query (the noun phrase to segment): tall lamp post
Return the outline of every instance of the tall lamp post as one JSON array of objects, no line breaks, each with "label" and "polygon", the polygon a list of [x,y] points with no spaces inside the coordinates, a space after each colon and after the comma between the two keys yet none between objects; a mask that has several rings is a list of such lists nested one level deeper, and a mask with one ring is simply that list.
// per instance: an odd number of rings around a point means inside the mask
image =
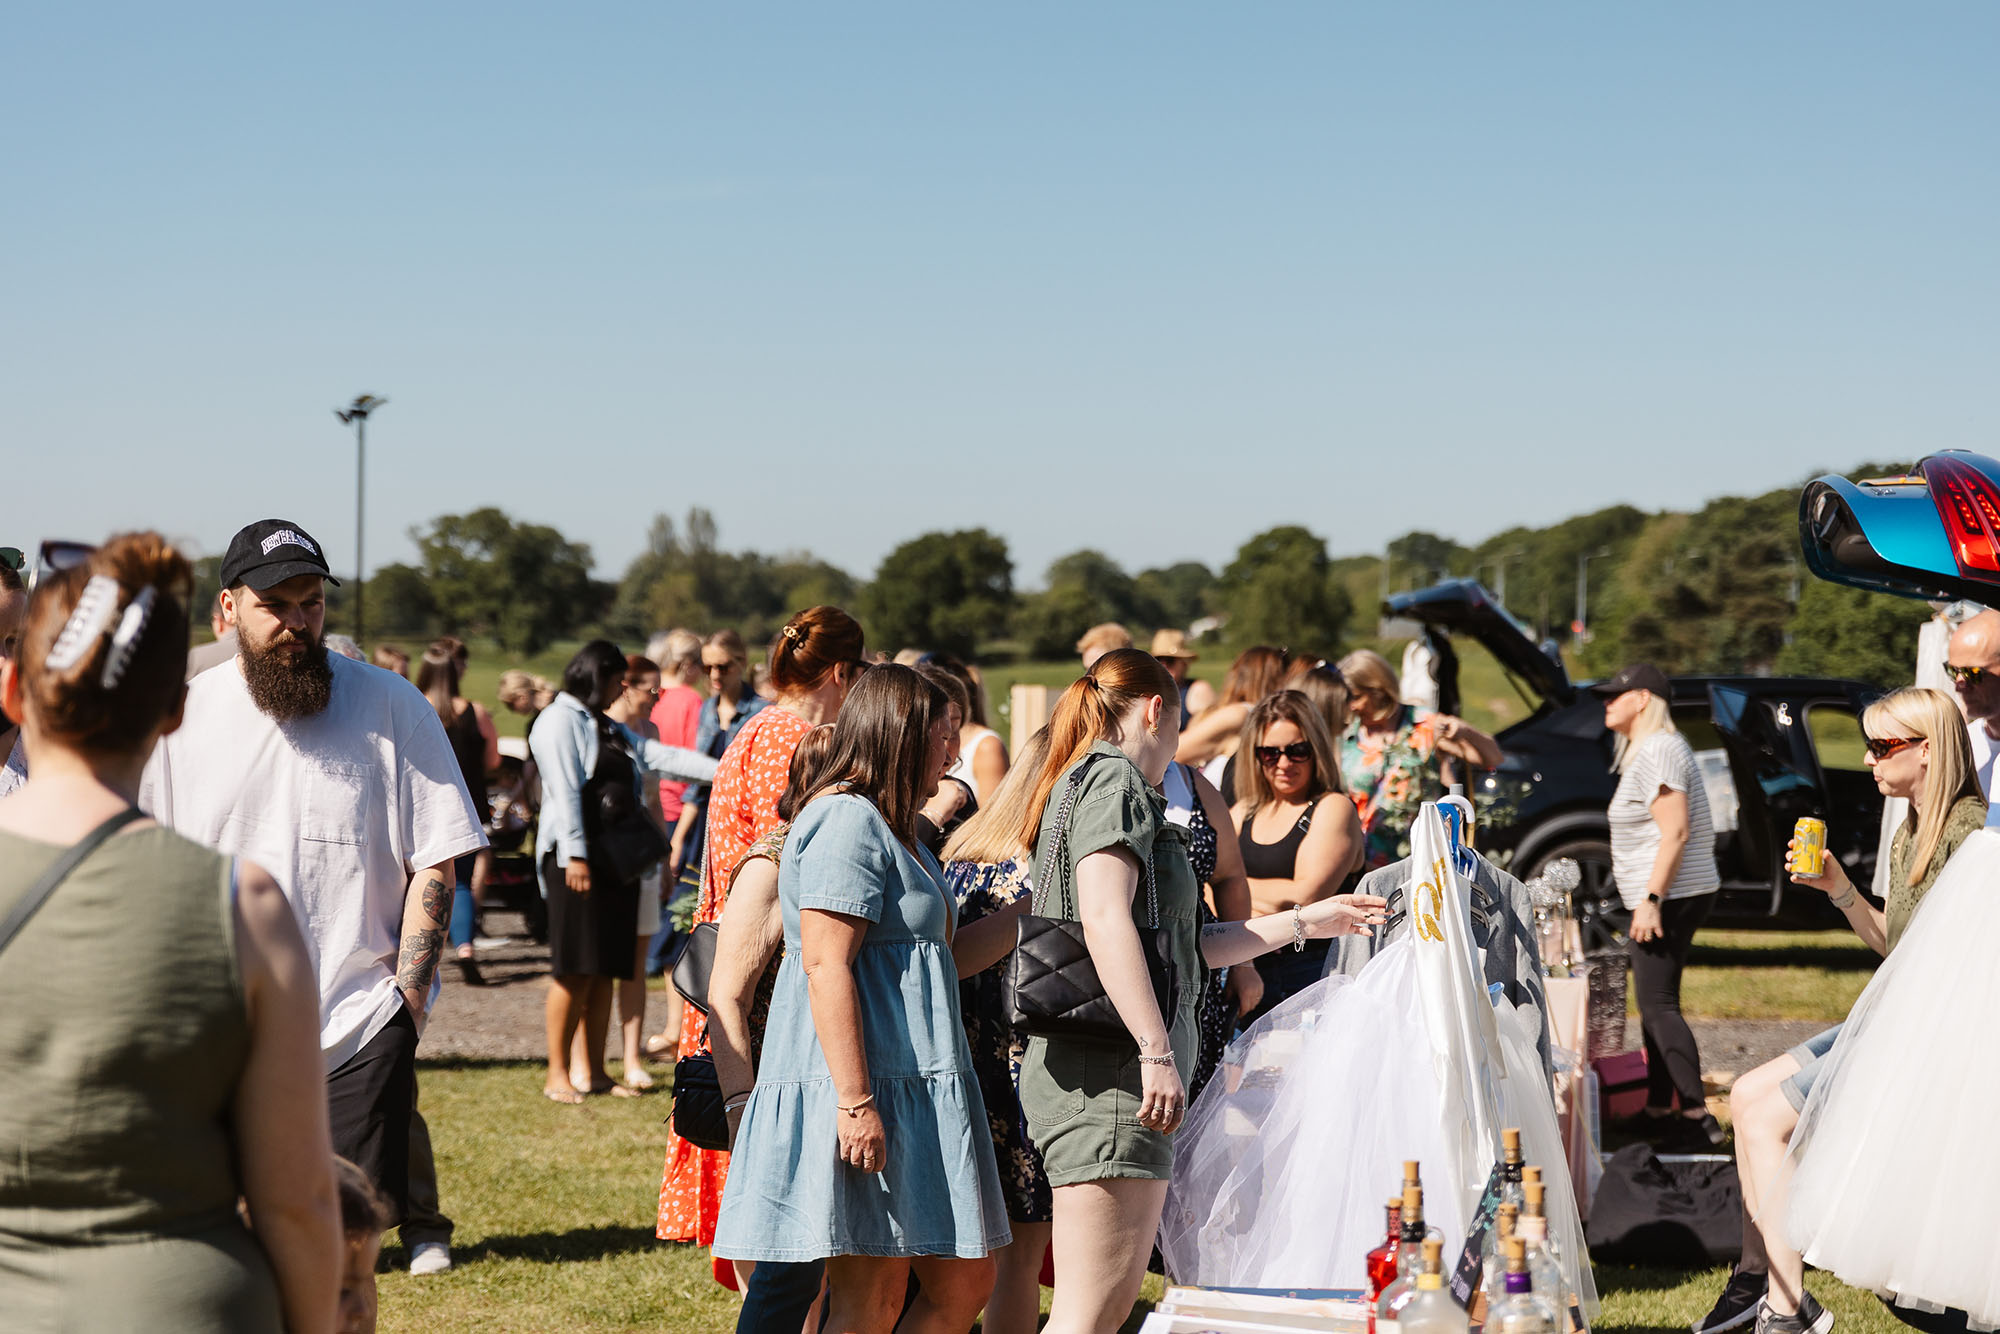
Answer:
[{"label": "tall lamp post", "polygon": [[365,394],[357,397],[347,409],[334,409],[334,414],[344,424],[352,424],[355,429],[357,448],[356,519],[356,570],[354,594],[354,636],[357,644],[364,643],[363,574],[365,567],[363,555],[364,520],[365,428],[368,417],[376,410],[387,404],[387,399]]},{"label": "tall lamp post", "polygon": [[1581,553],[1578,560],[1578,580],[1575,617],[1572,629],[1579,643],[1587,641],[1588,633],[1587,602],[1587,567],[1589,560],[1609,555],[1611,550],[1608,546],[1591,552]]}]

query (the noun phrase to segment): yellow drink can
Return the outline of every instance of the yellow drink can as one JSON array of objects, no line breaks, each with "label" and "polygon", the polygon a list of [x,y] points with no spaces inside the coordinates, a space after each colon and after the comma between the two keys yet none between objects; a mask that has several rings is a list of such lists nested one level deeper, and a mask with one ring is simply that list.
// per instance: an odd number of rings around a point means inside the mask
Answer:
[{"label": "yellow drink can", "polygon": [[1817,877],[1825,872],[1827,827],[1823,820],[1812,817],[1803,817],[1797,821],[1793,836],[1793,846],[1790,856],[1790,869],[1794,874]]}]

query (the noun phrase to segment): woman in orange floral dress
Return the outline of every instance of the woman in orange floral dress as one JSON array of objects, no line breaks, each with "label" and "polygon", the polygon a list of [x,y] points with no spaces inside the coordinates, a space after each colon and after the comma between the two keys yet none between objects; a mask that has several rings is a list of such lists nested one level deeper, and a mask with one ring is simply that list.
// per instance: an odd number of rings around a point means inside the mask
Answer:
[{"label": "woman in orange floral dress", "polygon": [[[832,722],[864,663],[862,628],[844,610],[822,605],[795,614],[772,641],[768,661],[778,701],[752,718],[722,756],[711,789],[697,924],[719,918],[731,874],[761,836],[778,822],[777,803],[785,788],[794,748],[815,725]],[[699,1149],[676,1136],[669,1127],[665,1167],[655,1232],[660,1239],[712,1244],[730,1155]],[[709,1052],[705,1016],[689,1005],[683,1018],[684,1055]]]}]

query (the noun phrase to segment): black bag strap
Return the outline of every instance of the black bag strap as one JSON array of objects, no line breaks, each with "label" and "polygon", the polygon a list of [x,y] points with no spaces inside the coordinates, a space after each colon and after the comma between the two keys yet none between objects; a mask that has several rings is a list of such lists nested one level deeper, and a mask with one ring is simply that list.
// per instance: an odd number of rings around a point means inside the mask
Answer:
[{"label": "black bag strap", "polygon": [[60,855],[0,922],[0,951],[6,947],[59,886],[85,860],[120,829],[144,815],[137,807],[128,807],[109,818]]},{"label": "black bag strap", "polygon": [[[1075,901],[1068,855],[1068,841],[1071,812],[1087,771],[1096,760],[1107,757],[1100,753],[1087,754],[1070,776],[1058,808],[1056,840],[1052,848],[1057,895],[1057,908],[1065,920],[1076,920],[1080,914]],[[1150,849],[1143,864],[1149,916],[1148,929],[1157,929],[1160,923],[1153,858]]]}]

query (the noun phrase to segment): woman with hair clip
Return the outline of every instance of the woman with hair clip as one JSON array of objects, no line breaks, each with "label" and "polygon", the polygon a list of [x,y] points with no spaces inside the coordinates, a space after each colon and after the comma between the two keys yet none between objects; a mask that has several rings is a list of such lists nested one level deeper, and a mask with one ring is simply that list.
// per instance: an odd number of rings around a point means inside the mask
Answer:
[{"label": "woman with hair clip", "polygon": [[[462,668],[458,654],[464,647],[460,640],[445,638],[433,642],[423,653],[415,683],[439,716],[475,811],[483,822],[489,815],[487,776],[499,763],[497,737],[489,742],[481,719],[484,709],[461,694]],[[491,849],[482,847],[477,853],[457,859],[449,936],[463,980],[472,985],[484,985],[473,954],[479,907],[491,867]]]},{"label": "woman with hair clip", "polygon": [[1371,650],[1357,650],[1346,655],[1338,665],[1351,705],[1352,718],[1340,743],[1340,757],[1346,788],[1358,805],[1367,840],[1366,869],[1377,869],[1409,855],[1409,833],[1423,803],[1441,791],[1435,765],[1440,755],[1480,768],[1493,768],[1503,760],[1502,750],[1492,737],[1458,718],[1402,703],[1400,679],[1385,658]]},{"label": "woman with hair clip", "polygon": [[[1333,741],[1319,711],[1303,692],[1287,689],[1262,699],[1247,715],[1237,752],[1251,761],[1238,771],[1239,800],[1232,813],[1255,917],[1284,912],[1351,889],[1366,848],[1358,814],[1344,790]],[[1265,987],[1255,1019],[1319,979],[1325,968],[1327,941],[1315,941],[1301,951],[1266,954],[1255,962]]]},{"label": "woman with hair clip", "polygon": [[[1193,1069],[1197,1044],[1200,970],[1242,962],[1283,946],[1367,929],[1384,921],[1382,898],[1348,894],[1246,922],[1217,922],[1197,931],[1198,890],[1180,830],[1167,822],[1159,784],[1179,742],[1177,684],[1160,661],[1133,649],[1108,652],[1061,696],[1050,725],[1050,751],[1032,790],[1019,841],[1034,848],[1034,912],[1047,917],[1073,902],[1097,976],[1133,1040],[1125,1049],[1071,1037],[1033,1037],[1024,1059],[1019,1089],[1026,1117],[1052,1186],[1055,1248],[1062,1257],[1048,1330],[1060,1334],[1110,1334],[1131,1312],[1158,1227],[1173,1159],[1171,1138],[1187,1111],[1182,1071]],[[1178,986],[1172,1013],[1163,1013],[1151,982],[1140,929],[1166,927]]]},{"label": "woman with hair clip", "polygon": [[[1841,863],[1829,854],[1820,875],[1790,874],[1792,882],[1824,891],[1863,941],[1886,958],[1897,946],[1956,849],[1986,823],[1987,811],[1964,719],[1952,697],[1936,690],[1904,687],[1874,702],[1861,715],[1867,763],[1882,796],[1906,798],[1911,811],[1891,843],[1889,893],[1880,910],[1855,888]],[[1785,1157],[1808,1098],[1843,1029],[1837,1025],[1736,1079],[1729,1096],[1744,1211],[1742,1256],[1711,1313],[1695,1325],[1696,1334],[1711,1334],[1747,1323],[1764,1307],[1765,1327],[1788,1334],[1823,1333],[1824,1309],[1803,1288],[1804,1262],[1784,1227],[1790,1169]]]},{"label": "woman with hair clip", "polygon": [[[746,718],[723,754],[708,790],[701,895],[694,922],[717,921],[725,903],[729,875],[763,834],[778,821],[777,804],[785,790],[794,749],[814,726],[835,721],[851,688],[866,668],[861,625],[840,608],[818,605],[795,614],[773,638],[767,655],[778,701]],[[727,1173],[729,1154],[699,1149],[669,1131],[655,1235],[662,1239],[711,1243]],[[687,1005],[681,1029],[684,1055],[709,1051],[705,1017]],[[717,1280],[733,1283],[733,1270],[718,1261]]]},{"label": "woman with hair clip", "polygon": [[969,1330],[993,1283],[992,1251],[1010,1240],[984,1110],[952,983],[979,960],[954,957],[954,910],[936,861],[916,840],[917,811],[942,777],[953,739],[943,692],[912,670],[890,665],[866,673],[843,708],[827,760],[792,823],[779,870],[786,939],[756,1086],[741,1114],[735,1172],[723,1200],[714,1249],[719,1256],[761,1262],[827,1259],[827,1328],[845,1334]]},{"label": "woman with hair clip", "polygon": [[[156,533],[119,536],[35,590],[17,655],[0,658],[0,707],[21,721],[35,757],[32,777],[0,803],[0,902],[15,907],[37,886],[48,893],[0,953],[0,1135],[9,1147],[0,1166],[0,1300],[11,1332],[155,1328],[332,1334],[343,1254],[321,1055],[318,988],[304,939],[278,884],[259,866],[202,848],[143,817],[135,807],[142,769],[157,740],[180,724],[192,575],[188,563]],[[57,878],[67,854],[82,856]]]},{"label": "woman with hair clip", "polygon": [[[599,639],[585,644],[565,667],[562,693],[538,718],[528,740],[543,784],[543,803],[536,841],[537,860],[549,914],[551,982],[545,1012],[548,1065],[544,1094],[553,1101],[574,1105],[595,1092],[637,1096],[637,1090],[613,1083],[604,1067],[604,1047],[615,985],[634,971],[640,877],[620,870],[610,854],[611,830],[624,819],[645,819],[642,775],[702,781],[713,774],[716,762],[693,751],[666,746],[636,734],[606,713],[625,690],[627,659],[612,642]],[[580,1025],[586,1041],[588,1083],[577,1087],[569,1056]]]}]

